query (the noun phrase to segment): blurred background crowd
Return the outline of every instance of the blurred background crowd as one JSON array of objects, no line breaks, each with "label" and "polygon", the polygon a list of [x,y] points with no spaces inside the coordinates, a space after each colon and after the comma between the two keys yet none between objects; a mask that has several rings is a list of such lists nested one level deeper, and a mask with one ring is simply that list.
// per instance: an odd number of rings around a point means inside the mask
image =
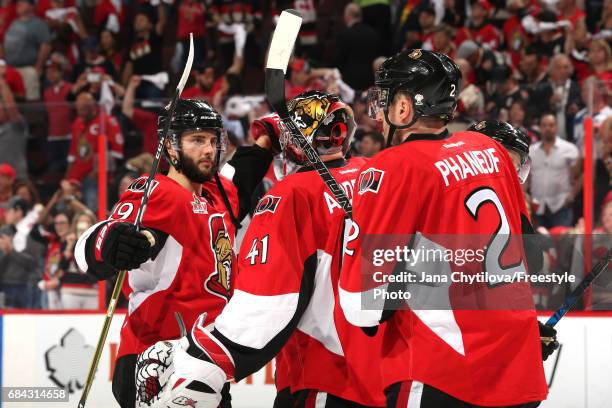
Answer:
[{"label": "blurred background crowd", "polygon": [[[190,32],[194,34],[195,50],[194,68],[182,97],[207,99],[223,116],[232,146],[253,143],[250,122],[269,111],[263,97],[265,52],[279,12],[286,8],[296,8],[305,18],[287,75],[286,90],[288,98],[313,88],[338,94],[353,107],[358,127],[350,154],[372,157],[385,146],[378,124],[366,115],[367,91],[374,83],[374,71],[389,56],[407,47],[439,51],[453,57],[464,74],[457,115],[449,127],[461,131],[476,120],[501,119],[523,130],[531,140],[532,171],[525,188],[537,232],[548,239],[547,274],[581,264],[575,258],[562,262],[555,245],[577,246],[584,228],[582,203],[585,117],[593,118],[593,138],[595,233],[612,233],[612,195],[609,181],[612,170],[612,0],[295,0],[259,1],[207,0],[0,0],[0,308],[97,309],[97,283],[79,271],[72,256],[77,237],[104,214],[133,179],[149,169],[157,143],[157,113],[166,105],[183,67]],[[98,209],[98,139],[103,133],[107,140],[108,205]],[[554,294],[544,291],[537,305],[547,309]],[[608,294],[598,303],[612,305]]]}]

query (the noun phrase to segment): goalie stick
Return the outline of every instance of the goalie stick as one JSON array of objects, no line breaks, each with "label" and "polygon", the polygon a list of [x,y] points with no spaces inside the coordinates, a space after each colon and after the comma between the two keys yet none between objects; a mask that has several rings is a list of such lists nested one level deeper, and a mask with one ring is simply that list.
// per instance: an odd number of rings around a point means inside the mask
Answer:
[{"label": "goalie stick", "polygon": [[[162,136],[159,141],[153,163],[149,174],[144,186],[142,199],[135,220],[134,224],[137,230],[140,230],[142,218],[143,218],[150,195],[150,187],[157,173],[164,146],[169,132],[169,128],[176,108],[177,103],[189,77],[191,70],[194,55],[193,34],[190,32],[190,47],[185,67],[170,104],[166,107],[169,119],[165,121]],[[104,322],[90,366],[78,407],[84,408],[90,391],[113,317],[127,271],[122,269],[119,273],[110,298],[109,304]],[[154,237],[147,231],[143,231],[152,247],[155,243]]]},{"label": "goalie stick", "polygon": [[321,160],[315,148],[309,143],[291,118],[286,105],[285,94],[285,74],[289,59],[303,19],[296,10],[289,9],[282,12],[276,26],[269,48],[265,72],[265,91],[267,100],[278,115],[282,123],[291,134],[292,138],[298,145],[314,168],[321,177],[335,198],[350,218],[352,214],[352,207],[348,197]]}]

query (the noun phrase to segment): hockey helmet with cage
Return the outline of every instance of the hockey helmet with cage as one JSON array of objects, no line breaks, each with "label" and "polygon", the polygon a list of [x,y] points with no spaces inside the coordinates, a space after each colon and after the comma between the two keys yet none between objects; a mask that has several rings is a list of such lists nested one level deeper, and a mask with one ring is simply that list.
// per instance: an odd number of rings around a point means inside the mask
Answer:
[{"label": "hockey helmet with cage", "polygon": [[[351,140],[356,129],[356,125],[352,108],[341,100],[338,96],[328,93],[317,91],[308,91],[297,96],[288,102],[288,108],[291,118],[307,140],[317,151],[321,155],[327,155],[342,152],[345,156],[349,149]],[[298,145],[294,141],[289,131],[280,123],[280,144],[283,152],[288,159],[300,165],[307,164],[308,160]]]},{"label": "hockey helmet with cage", "polygon": [[520,183],[525,183],[530,170],[531,162],[529,155],[529,149],[530,141],[528,137],[525,133],[506,122],[495,120],[486,120],[472,124],[467,130],[481,133],[495,140],[504,146],[508,150],[518,153],[519,161],[516,168]]},{"label": "hockey helmet with cage", "polygon": [[[175,150],[180,151],[180,139],[181,135],[188,131],[209,130],[215,132],[217,137],[215,142],[217,153],[216,163],[218,163],[220,154],[225,148],[227,141],[227,136],[223,127],[221,115],[215,111],[213,107],[205,101],[201,100],[187,99],[179,99],[174,113],[171,119],[168,135],[168,139],[171,145]],[[158,123],[158,138],[162,137],[165,124],[168,118],[168,111],[164,110],[163,114],[159,116]],[[171,158],[164,145],[164,155],[170,164],[178,170],[180,167],[180,160]]]},{"label": "hockey helmet with cage", "polygon": [[[421,117],[437,118],[447,123],[453,118],[453,114],[456,108],[461,84],[461,72],[453,60],[441,53],[418,49],[407,49],[386,60],[377,71],[375,75],[375,86],[368,91],[368,115],[376,120],[379,110],[383,111],[385,120],[390,127],[387,144],[391,143],[395,129],[405,129],[410,127]],[[388,107],[399,92],[404,92],[411,98],[414,113],[411,122],[407,124],[393,124],[388,117]]]}]

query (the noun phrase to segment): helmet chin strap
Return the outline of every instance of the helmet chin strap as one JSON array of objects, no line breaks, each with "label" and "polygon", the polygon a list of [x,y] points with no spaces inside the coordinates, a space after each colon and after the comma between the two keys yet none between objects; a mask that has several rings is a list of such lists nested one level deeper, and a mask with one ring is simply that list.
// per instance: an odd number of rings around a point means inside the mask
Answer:
[{"label": "helmet chin strap", "polygon": [[388,133],[386,146],[387,148],[391,146],[394,134],[397,129],[405,129],[409,128],[414,125],[421,115],[416,115],[416,110],[414,113],[413,118],[408,124],[402,125],[397,125],[392,122],[391,121],[388,116],[388,109],[385,108],[383,111],[384,113],[384,117],[386,122],[389,126],[389,131]]}]

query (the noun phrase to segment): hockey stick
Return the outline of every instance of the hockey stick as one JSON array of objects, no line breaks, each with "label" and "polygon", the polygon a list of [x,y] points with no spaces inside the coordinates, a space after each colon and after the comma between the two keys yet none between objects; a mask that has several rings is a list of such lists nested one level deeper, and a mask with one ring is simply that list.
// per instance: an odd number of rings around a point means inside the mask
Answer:
[{"label": "hockey stick", "polygon": [[[612,249],[609,249],[608,251],[601,261],[596,264],[591,271],[569,295],[565,299],[563,303],[549,319],[547,320],[546,325],[554,327],[560,320],[578,301],[584,294],[585,292],[591,285],[607,268],[609,263],[612,258]],[[550,338],[541,338],[545,341]]]},{"label": "hockey stick", "polygon": [[[153,164],[150,172],[144,186],[142,199],[135,220],[134,224],[137,230],[140,230],[142,219],[144,215],[150,194],[150,187],[157,173],[161,156],[169,131],[170,124],[175,111],[178,100],[190,75],[194,54],[193,35],[190,33],[190,47],[185,67],[172,99],[170,105],[165,108],[168,110],[168,120],[165,121],[163,132],[158,144]],[[119,273],[111,295],[105,319],[88,373],[78,407],[84,408],[90,391],[113,317],[127,271],[122,269]],[[155,243],[153,236],[147,231],[143,231],[149,240],[152,247]]]},{"label": "hockey stick", "polygon": [[267,100],[279,116],[282,123],[291,134],[291,136],[304,153],[307,158],[349,217],[352,215],[352,207],[347,196],[320,158],[314,147],[309,143],[290,117],[285,98],[285,73],[302,21],[300,14],[294,10],[290,9],[282,12],[275,28],[268,53],[265,72],[265,91]]}]

